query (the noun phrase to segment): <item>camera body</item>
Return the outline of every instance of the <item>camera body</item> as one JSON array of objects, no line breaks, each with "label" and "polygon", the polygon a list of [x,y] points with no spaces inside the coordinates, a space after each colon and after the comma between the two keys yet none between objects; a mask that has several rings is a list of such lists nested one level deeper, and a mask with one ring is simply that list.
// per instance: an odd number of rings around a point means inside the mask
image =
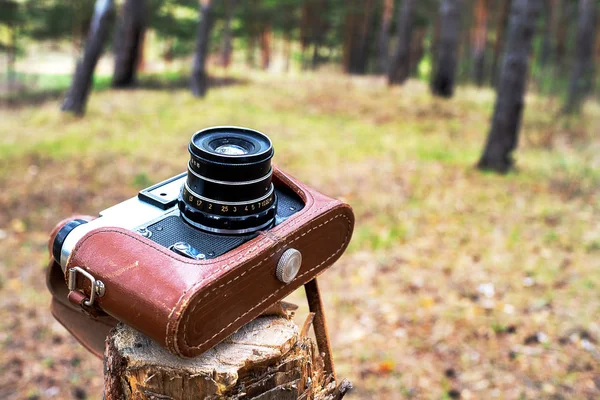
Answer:
[{"label": "camera body", "polygon": [[[235,235],[210,232],[196,228],[185,221],[179,208],[178,201],[182,196],[187,173],[183,173],[140,191],[137,196],[129,199],[100,212],[99,217],[90,221],[75,219],[67,224],[62,229],[53,243],[53,256],[64,269],[71,253],[77,244],[87,233],[102,227],[118,227],[130,230],[166,248],[184,256],[200,260],[216,258],[256,237],[258,232],[249,232]],[[277,226],[302,209],[305,205],[298,195],[285,186],[275,186],[277,206],[272,226]]]},{"label": "camera body", "polygon": [[61,221],[51,233],[49,243],[51,257],[47,277],[47,284],[52,294],[52,313],[86,348],[101,356],[107,331],[120,321],[143,333],[177,356],[190,357],[203,353],[267,310],[299,287],[310,282],[337,260],[348,246],[354,226],[353,210],[345,203],[322,194],[270,164],[274,153],[270,139],[258,131],[236,127],[213,127],[195,133],[189,145],[190,158],[188,171],[140,191],[137,196],[102,211],[99,217],[77,216]]}]

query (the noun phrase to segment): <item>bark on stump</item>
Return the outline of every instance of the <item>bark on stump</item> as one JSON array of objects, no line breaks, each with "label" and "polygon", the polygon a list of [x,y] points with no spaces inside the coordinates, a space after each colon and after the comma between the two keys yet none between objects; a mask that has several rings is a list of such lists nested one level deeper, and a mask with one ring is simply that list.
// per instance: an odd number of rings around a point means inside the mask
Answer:
[{"label": "bark on stump", "polygon": [[247,324],[223,342],[202,355],[191,359],[178,358],[140,333],[123,324],[119,324],[111,333],[107,339],[104,364],[105,400],[138,399],[213,399],[217,398],[265,400],[276,399],[341,399],[351,386],[347,379],[337,386],[332,376],[324,372],[322,359],[313,340],[306,335],[312,316],[301,330],[286,316],[262,316]]}]

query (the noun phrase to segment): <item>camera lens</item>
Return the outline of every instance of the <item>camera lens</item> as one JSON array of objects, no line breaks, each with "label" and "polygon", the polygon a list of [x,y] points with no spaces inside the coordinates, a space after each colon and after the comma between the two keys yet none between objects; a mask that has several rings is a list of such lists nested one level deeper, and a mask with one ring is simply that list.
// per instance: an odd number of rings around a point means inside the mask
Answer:
[{"label": "camera lens", "polygon": [[188,166],[188,176],[181,193],[178,204],[184,220],[193,226],[211,232],[225,234],[245,234],[269,227],[274,222],[277,199],[271,179],[272,172],[271,161],[274,153],[271,141],[266,135],[251,129],[236,127],[214,127],[199,131],[193,135],[189,145],[190,159]]}]

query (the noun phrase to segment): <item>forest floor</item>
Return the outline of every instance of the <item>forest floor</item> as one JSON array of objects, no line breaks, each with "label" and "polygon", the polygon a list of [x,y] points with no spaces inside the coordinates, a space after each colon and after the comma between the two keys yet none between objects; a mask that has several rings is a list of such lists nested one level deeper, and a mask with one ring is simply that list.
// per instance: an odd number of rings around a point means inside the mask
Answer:
[{"label": "forest floor", "polygon": [[[282,76],[248,72],[244,83],[214,88],[203,101],[194,98],[185,90],[107,90],[92,94],[87,115],[82,119],[60,113],[57,102],[0,110],[0,306],[0,399],[102,398],[102,363],[82,349],[51,316],[44,278],[47,232],[61,219],[74,213],[93,214],[136,194],[139,189],[183,171],[187,161],[186,147],[191,134],[202,127],[230,124],[256,128],[270,135],[276,148],[275,162],[293,175],[332,196],[343,198],[354,207],[358,223],[348,252],[321,278],[338,374],[351,380],[355,387],[349,399],[444,398],[597,399],[600,392],[600,105],[588,102],[582,118],[557,118],[558,102],[529,95],[517,157],[518,170],[503,177],[473,169],[484,143],[494,102],[493,90],[460,87],[452,101],[433,99],[424,83],[412,81],[400,88],[389,89],[381,78],[360,78],[331,74]],[[303,305],[301,294],[295,293],[291,300]]]}]

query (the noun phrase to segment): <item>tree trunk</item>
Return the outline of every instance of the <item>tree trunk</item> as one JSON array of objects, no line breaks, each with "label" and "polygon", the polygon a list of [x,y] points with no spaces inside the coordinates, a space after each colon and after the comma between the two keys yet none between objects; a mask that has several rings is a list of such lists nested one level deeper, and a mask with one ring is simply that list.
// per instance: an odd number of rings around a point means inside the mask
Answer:
[{"label": "tree trunk", "polygon": [[212,10],[212,4],[211,0],[201,0],[199,8],[200,19],[198,29],[195,53],[193,61],[191,81],[191,89],[194,96],[201,97],[205,96],[208,86],[208,77],[206,71],[206,61],[208,54],[208,48],[213,21]]},{"label": "tree trunk", "polygon": [[[307,68],[316,69],[320,61],[319,51],[324,41],[324,36],[327,30],[327,24],[324,16],[327,12],[328,3],[321,0],[305,0],[302,9],[300,28],[300,37],[302,56],[302,69]],[[312,45],[312,55],[310,63],[306,54]],[[289,30],[285,33],[286,37],[292,36]],[[289,20],[288,24],[291,25],[293,22]],[[287,10],[288,14],[294,11]]]},{"label": "tree trunk", "polygon": [[146,0],[126,0],[123,6],[121,17],[115,38],[115,64],[112,82],[112,87],[126,87],[134,85],[136,80],[136,73],[138,64],[141,59],[143,42],[146,25]]},{"label": "tree trunk", "polygon": [[409,59],[409,67],[410,75],[413,76],[418,77],[418,71],[419,65],[425,53],[425,38],[427,31],[427,26],[420,26],[414,28],[412,37],[411,44]]},{"label": "tree trunk", "polygon": [[313,26],[314,12],[315,2],[312,0],[305,0],[303,4],[300,22],[300,34],[301,56],[301,70],[307,69],[306,54],[307,50],[312,42],[313,32]]},{"label": "tree trunk", "polygon": [[343,54],[343,68],[346,73],[352,73],[354,44],[356,40],[356,26],[358,22],[357,11],[357,5],[355,0],[350,0],[344,4],[347,8],[344,20],[344,31]]},{"label": "tree trunk", "polygon": [[315,42],[313,46],[313,52],[311,64],[311,69],[314,70],[316,69],[320,61],[319,51],[320,45],[320,43],[319,42]]},{"label": "tree trunk", "polygon": [[378,49],[379,55],[378,66],[379,72],[384,74],[387,73],[389,65],[389,45],[390,31],[393,13],[394,4],[394,0],[383,0],[382,16],[379,36]]},{"label": "tree trunk", "polygon": [[544,0],[544,12],[543,37],[540,54],[540,66],[546,66],[548,62],[551,58],[553,54],[553,45],[552,30],[555,11],[554,3],[556,2],[552,0]]},{"label": "tree trunk", "polygon": [[529,66],[529,59],[531,51],[537,16],[539,12],[541,0],[513,0],[510,15],[507,47],[503,59],[496,102],[491,127],[483,154],[478,164],[479,169],[490,170],[505,173],[513,166],[512,152],[517,146],[524,105],[524,98]]},{"label": "tree trunk", "polygon": [[283,51],[284,65],[283,69],[285,73],[289,72],[290,65],[291,61],[291,44],[292,46],[291,34],[287,31],[283,39]]},{"label": "tree trunk", "polygon": [[232,33],[231,24],[237,0],[225,0],[226,17],[221,49],[221,66],[225,68],[229,67],[231,63],[232,53],[233,48],[232,45]]},{"label": "tree trunk", "polygon": [[[470,81],[471,77],[472,64],[471,49],[472,51],[471,42],[471,30],[470,28],[473,22],[473,12],[464,12],[462,16],[461,25],[466,28],[461,30],[460,38],[458,62],[458,80],[465,82]],[[474,0],[463,0],[463,10],[472,10],[474,2]]]},{"label": "tree trunk", "polygon": [[270,24],[266,23],[261,33],[260,38],[261,66],[263,70],[268,70],[270,65],[271,59],[272,35]]},{"label": "tree trunk", "polygon": [[146,34],[144,34],[141,39],[141,41],[139,45],[139,54],[137,64],[137,71],[139,72],[143,72],[145,71],[147,67],[146,60],[146,46],[147,38]]},{"label": "tree trunk", "polygon": [[256,44],[257,40],[256,37],[252,35],[248,37],[248,42],[246,52],[246,65],[251,68],[254,68],[256,64]]},{"label": "tree trunk", "polygon": [[499,75],[498,62],[504,49],[505,34],[508,22],[508,18],[512,0],[501,1],[500,10],[497,22],[496,33],[496,38],[494,46],[494,52],[491,67],[491,83],[495,88]]},{"label": "tree trunk", "polygon": [[111,21],[114,15],[114,5],[113,0],[97,0],[95,4],[94,13],[91,22],[88,36],[86,41],[83,58],[78,62],[71,86],[61,108],[64,111],[72,112],[80,115],[84,113],[89,94],[93,81],[94,70],[105,46],[109,31]]},{"label": "tree trunk", "polygon": [[570,80],[567,102],[564,111],[567,113],[575,113],[580,111],[583,102],[587,94],[592,90],[593,84],[593,58],[595,45],[596,25],[596,0],[580,0],[579,4],[578,27],[577,33],[575,57]]},{"label": "tree trunk", "polygon": [[571,20],[571,13],[572,11],[571,2],[562,0],[559,8],[560,10],[560,22],[556,31],[556,60],[558,68],[558,73],[562,76],[565,71],[567,47],[569,32],[569,28]]},{"label": "tree trunk", "polygon": [[472,36],[473,50],[473,79],[478,86],[482,86],[484,81],[485,67],[485,54],[487,39],[488,0],[477,0],[475,7],[475,23]]},{"label": "tree trunk", "polygon": [[373,0],[358,1],[354,0],[347,3],[349,8],[346,15],[345,26],[344,57],[344,68],[346,72],[353,74],[362,74],[366,73],[368,62],[370,40],[368,40],[370,32],[372,12],[373,8]]},{"label": "tree trunk", "polygon": [[374,0],[363,0],[362,19],[360,26],[360,31],[358,45],[355,60],[356,65],[354,69],[359,73],[363,74],[367,72],[368,63],[370,51],[370,43],[369,39],[372,23],[372,17],[374,5]]},{"label": "tree trunk", "polygon": [[10,38],[8,48],[7,61],[6,65],[7,67],[7,81],[8,89],[9,93],[17,88],[16,70],[17,48],[17,27],[12,22],[9,26],[9,32]]},{"label": "tree trunk", "polygon": [[390,68],[388,74],[388,85],[403,84],[409,76],[410,70],[410,47],[412,35],[413,24],[415,4],[416,0],[404,0],[402,6],[398,8],[397,18],[398,36],[396,49],[394,55],[390,64]]},{"label": "tree trunk", "polygon": [[[431,74],[432,83],[436,72],[436,68],[438,64],[438,55],[440,47],[441,23],[441,17],[439,11],[433,21],[431,32],[431,39],[429,49],[431,56],[431,65],[432,69]],[[461,56],[460,55],[460,47],[458,44],[457,49],[457,57]]]},{"label": "tree trunk", "polygon": [[443,97],[451,97],[454,91],[458,48],[458,44],[460,35],[460,10],[462,5],[460,0],[442,0],[440,8],[440,35],[438,43],[438,48],[434,49],[436,56],[436,65],[431,87],[433,94]]},{"label": "tree trunk", "polygon": [[332,375],[325,373],[323,361],[317,350],[314,342],[307,336],[308,324],[301,330],[289,319],[276,316],[264,316],[252,321],[221,343],[202,355],[191,359],[182,359],[174,356],[141,334],[120,323],[109,335],[105,352],[105,400],[156,399],[177,399],[238,398],[259,400],[296,399],[336,400],[342,398],[352,386],[346,379],[337,387]]}]

